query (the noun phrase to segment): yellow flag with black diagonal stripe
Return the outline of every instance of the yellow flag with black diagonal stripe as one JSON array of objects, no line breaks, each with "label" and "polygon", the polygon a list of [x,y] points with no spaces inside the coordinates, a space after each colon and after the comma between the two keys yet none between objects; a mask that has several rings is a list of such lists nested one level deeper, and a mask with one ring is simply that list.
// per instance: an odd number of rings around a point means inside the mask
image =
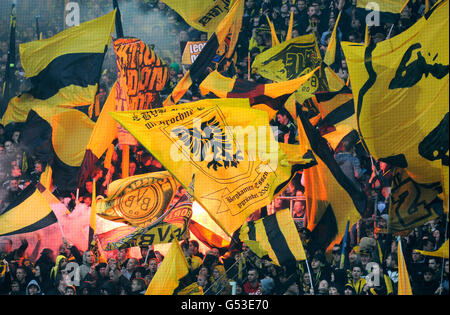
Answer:
[{"label": "yellow flag with black diagonal stripe", "polygon": [[295,224],[291,215],[289,209],[285,209],[263,218],[255,221],[249,221],[242,226],[239,231],[239,239],[243,242],[256,254],[261,258],[266,255],[277,265],[283,265],[307,259],[304,250],[304,249]]},{"label": "yellow flag with black diagonal stripe", "polygon": [[0,218],[0,236],[27,233],[41,229],[57,222],[56,216],[50,207],[44,194],[46,189],[39,183],[37,184],[31,184],[16,197],[15,199],[10,201],[2,211]]},{"label": "yellow flag with black diagonal stripe", "polygon": [[30,81],[32,85],[31,90],[21,96],[12,99],[2,119],[4,126],[10,122],[24,122],[30,109],[36,105],[69,107],[93,105],[98,86],[103,62],[106,51],[111,41],[111,33],[113,32],[116,12],[115,10],[106,15],[65,30],[50,38],[41,40],[24,43],[19,46],[22,65],[25,71],[25,75]]}]

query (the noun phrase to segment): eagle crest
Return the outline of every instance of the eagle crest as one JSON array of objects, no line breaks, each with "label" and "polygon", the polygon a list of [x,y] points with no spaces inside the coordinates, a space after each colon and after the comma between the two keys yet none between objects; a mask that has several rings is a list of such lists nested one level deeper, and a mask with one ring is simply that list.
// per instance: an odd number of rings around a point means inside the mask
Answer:
[{"label": "eagle crest", "polygon": [[209,160],[207,165],[208,169],[212,168],[216,171],[221,167],[227,168],[232,167],[237,168],[237,167],[242,159],[242,152],[238,149],[233,155],[233,141],[229,140],[216,117],[214,117],[201,123],[199,128],[195,126],[191,128],[187,128],[183,126],[177,127],[172,130],[172,134],[185,145],[189,149],[192,159],[202,162]]}]

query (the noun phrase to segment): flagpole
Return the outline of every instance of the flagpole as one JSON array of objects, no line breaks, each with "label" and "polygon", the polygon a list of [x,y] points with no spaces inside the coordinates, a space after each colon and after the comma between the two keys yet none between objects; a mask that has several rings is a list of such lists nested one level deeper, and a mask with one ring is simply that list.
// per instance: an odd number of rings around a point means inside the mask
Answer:
[{"label": "flagpole", "polygon": [[116,33],[117,38],[123,38],[124,36],[120,9],[117,0],[113,0],[113,8],[117,10],[116,17],[115,21]]},{"label": "flagpole", "polygon": [[40,40],[40,34],[39,23],[40,15],[36,15],[35,17],[36,25],[36,30],[37,40]]},{"label": "flagpole", "polygon": [[305,259],[308,272],[310,276],[310,282],[311,288],[313,291],[315,295],[314,288],[312,280],[312,275],[309,267],[309,263],[307,258],[305,254]]}]

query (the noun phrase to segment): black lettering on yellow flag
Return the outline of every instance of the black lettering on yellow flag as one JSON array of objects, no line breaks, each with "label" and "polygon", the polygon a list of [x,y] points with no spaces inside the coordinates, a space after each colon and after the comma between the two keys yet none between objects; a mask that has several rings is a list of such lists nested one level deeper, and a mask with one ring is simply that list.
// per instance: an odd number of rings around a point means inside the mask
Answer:
[{"label": "black lettering on yellow flag", "polygon": [[420,185],[428,185],[443,184],[442,175],[448,167],[448,128],[449,76],[448,25],[449,21],[448,10],[449,6],[448,1],[440,1],[411,27],[399,35],[387,40],[367,46],[346,42],[342,44],[349,70],[356,110],[358,129],[361,139],[367,150],[375,159],[384,161],[393,166],[404,168],[412,181]]},{"label": "black lettering on yellow flag", "polygon": [[175,11],[190,25],[196,29],[204,32],[211,33],[215,31],[218,25],[224,18],[230,9],[231,0],[214,0],[196,1],[174,0],[162,0]]},{"label": "black lettering on yellow flag", "polygon": [[[321,66],[322,61],[315,35],[309,34],[307,35],[299,36],[275,46],[263,52],[256,57],[252,65],[252,71],[257,73],[267,79],[277,82],[282,82],[291,80],[307,74]],[[325,74],[322,69],[310,78],[308,82],[302,85],[298,92],[300,102],[313,95],[314,92],[328,90],[328,87]]]},{"label": "black lettering on yellow flag", "polygon": [[267,205],[272,199],[278,186],[285,184],[291,176],[292,167],[285,152],[278,147],[269,124],[268,116],[265,111],[250,108],[248,99],[210,99],[183,105],[178,105],[158,110],[110,113],[120,123],[145,147],[149,150],[177,180],[181,184],[186,188],[190,183],[195,172],[195,181],[194,197],[218,224],[225,231],[230,235],[239,228],[249,215],[258,209]]},{"label": "black lettering on yellow flag", "polygon": [[388,232],[393,233],[399,232],[411,229],[415,227],[420,226],[443,215],[443,201],[436,196],[443,191],[440,183],[431,184],[427,185],[418,183],[413,180],[404,169],[396,169],[394,172],[391,195],[388,225]]}]

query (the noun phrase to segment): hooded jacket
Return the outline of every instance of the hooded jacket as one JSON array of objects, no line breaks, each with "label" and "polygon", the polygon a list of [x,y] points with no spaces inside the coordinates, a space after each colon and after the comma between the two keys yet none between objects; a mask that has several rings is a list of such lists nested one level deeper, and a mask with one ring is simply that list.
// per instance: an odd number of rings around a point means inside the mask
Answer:
[{"label": "hooded jacket", "polygon": [[30,286],[34,285],[35,286],[39,289],[38,290],[36,294],[39,295],[43,295],[43,292],[42,294],[41,289],[39,283],[35,280],[31,280],[28,284],[26,288],[26,295],[30,295],[29,290]]}]

